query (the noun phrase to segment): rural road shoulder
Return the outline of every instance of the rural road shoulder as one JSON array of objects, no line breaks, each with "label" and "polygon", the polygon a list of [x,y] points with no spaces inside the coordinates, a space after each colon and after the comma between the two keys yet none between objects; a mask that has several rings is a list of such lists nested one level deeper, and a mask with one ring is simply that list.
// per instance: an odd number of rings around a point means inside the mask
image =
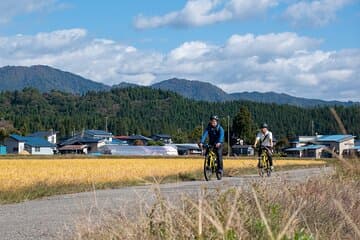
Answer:
[{"label": "rural road shoulder", "polygon": [[[64,195],[58,196],[15,204],[0,205],[0,240],[41,239],[67,239],[73,231],[80,218],[92,215],[96,213],[110,211],[121,211],[139,208],[140,203],[145,200],[149,203],[155,199],[155,186],[147,185],[149,186],[128,187],[119,189],[103,190],[99,190],[95,192],[90,192]],[[183,194],[197,194],[202,187],[211,188],[225,188],[233,186],[242,187],[249,187],[252,183],[265,180],[273,187],[283,183],[283,181],[298,182],[303,182],[310,178],[331,174],[334,171],[330,168],[323,167],[319,168],[312,168],[277,172],[270,178],[261,179],[255,175],[248,175],[240,177],[225,178],[221,181],[206,182],[202,181],[185,182],[166,184],[161,184],[160,189],[163,197],[170,198],[178,197]]]}]

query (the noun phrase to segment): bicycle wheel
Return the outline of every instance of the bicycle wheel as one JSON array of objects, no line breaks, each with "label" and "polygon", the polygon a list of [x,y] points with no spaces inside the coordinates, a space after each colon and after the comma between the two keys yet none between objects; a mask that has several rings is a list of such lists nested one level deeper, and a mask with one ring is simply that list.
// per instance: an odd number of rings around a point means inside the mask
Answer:
[{"label": "bicycle wheel", "polygon": [[260,167],[258,171],[259,171],[259,176],[262,177],[264,176],[264,168],[262,167]]},{"label": "bicycle wheel", "polygon": [[210,161],[209,156],[205,156],[204,163],[204,176],[206,181],[210,181],[213,173],[213,171],[210,166]]},{"label": "bicycle wheel", "polygon": [[266,168],[267,176],[270,177],[271,175],[271,170],[269,160],[267,157],[266,162]]},{"label": "bicycle wheel", "polygon": [[265,171],[266,162],[265,157],[263,154],[261,157],[259,169],[259,173],[260,177],[264,177]]},{"label": "bicycle wheel", "polygon": [[217,180],[221,180],[222,179],[222,175],[224,174],[220,173],[219,174],[218,167],[218,161],[217,157],[214,161],[215,165],[214,163],[215,167],[214,165],[214,171],[216,174],[216,176]]}]

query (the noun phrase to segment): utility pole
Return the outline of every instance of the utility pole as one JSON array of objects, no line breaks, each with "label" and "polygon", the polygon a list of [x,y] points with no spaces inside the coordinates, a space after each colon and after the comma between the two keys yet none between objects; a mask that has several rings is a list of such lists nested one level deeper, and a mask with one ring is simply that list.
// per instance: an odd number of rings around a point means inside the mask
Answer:
[{"label": "utility pole", "polygon": [[230,155],[230,151],[231,147],[230,144],[231,146],[230,141],[230,117],[228,114],[227,118],[228,122],[228,158]]},{"label": "utility pole", "polygon": [[313,137],[314,135],[314,122],[312,119],[311,124],[311,131]]},{"label": "utility pole", "polygon": [[105,131],[108,132],[108,117],[105,117]]},{"label": "utility pole", "polygon": [[201,122],[202,134],[204,131],[204,122],[203,121]]}]

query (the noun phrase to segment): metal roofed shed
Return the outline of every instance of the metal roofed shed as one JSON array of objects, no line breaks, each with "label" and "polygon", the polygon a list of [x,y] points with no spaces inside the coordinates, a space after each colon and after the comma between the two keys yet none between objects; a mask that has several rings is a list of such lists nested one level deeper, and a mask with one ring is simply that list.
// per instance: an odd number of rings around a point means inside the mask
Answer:
[{"label": "metal roofed shed", "polygon": [[105,139],[98,139],[87,137],[76,136],[71,138],[70,138],[59,144],[61,147],[69,145],[87,145],[88,147],[86,153],[95,152],[97,152],[99,148],[100,147],[106,144],[107,140]]},{"label": "metal roofed shed", "polygon": [[306,146],[294,148],[289,148],[285,150],[288,151],[293,151],[308,150],[312,150],[317,149],[324,148],[327,146],[321,145],[308,145]]},{"label": "metal roofed shed", "polygon": [[340,142],[356,138],[352,135],[318,135],[317,137],[317,141],[326,142]]},{"label": "metal roofed shed", "polygon": [[[300,157],[317,157],[315,158],[324,157],[332,157],[336,154],[341,155],[348,154],[351,148],[355,146],[354,136],[345,134],[337,134],[333,135],[327,135],[305,136],[299,136],[291,141],[290,142],[290,148],[284,150],[289,156]],[[323,151],[326,147],[327,151]]]},{"label": "metal roofed shed", "polygon": [[318,158],[325,157],[326,152],[324,151],[323,150],[327,147],[323,145],[317,145],[313,144],[311,145],[304,146],[300,147],[297,147],[285,149],[285,151],[289,157],[299,157],[299,158],[303,157],[314,158]]},{"label": "metal roofed shed", "polygon": [[88,152],[88,145],[66,145],[58,149],[61,154],[87,154]]}]

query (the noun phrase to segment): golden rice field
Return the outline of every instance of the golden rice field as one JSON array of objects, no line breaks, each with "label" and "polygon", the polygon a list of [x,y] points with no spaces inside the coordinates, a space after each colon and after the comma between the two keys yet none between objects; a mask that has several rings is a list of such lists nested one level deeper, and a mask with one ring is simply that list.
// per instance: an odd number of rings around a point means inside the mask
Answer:
[{"label": "golden rice field", "polygon": [[[99,185],[109,183],[135,183],[144,182],[144,179],[150,179],[153,177],[161,177],[174,176],[194,172],[201,172],[202,168],[203,160],[199,158],[176,158],[172,159],[158,158],[149,158],[143,159],[140,158],[136,159],[65,159],[43,160],[39,159],[11,160],[0,160],[0,192],[11,192],[23,189],[31,188],[38,185],[54,186],[67,185]],[[249,159],[243,160],[224,160],[224,169],[236,169],[255,168],[258,161]],[[325,164],[325,161],[315,160],[275,160],[275,166],[301,166]]]}]

